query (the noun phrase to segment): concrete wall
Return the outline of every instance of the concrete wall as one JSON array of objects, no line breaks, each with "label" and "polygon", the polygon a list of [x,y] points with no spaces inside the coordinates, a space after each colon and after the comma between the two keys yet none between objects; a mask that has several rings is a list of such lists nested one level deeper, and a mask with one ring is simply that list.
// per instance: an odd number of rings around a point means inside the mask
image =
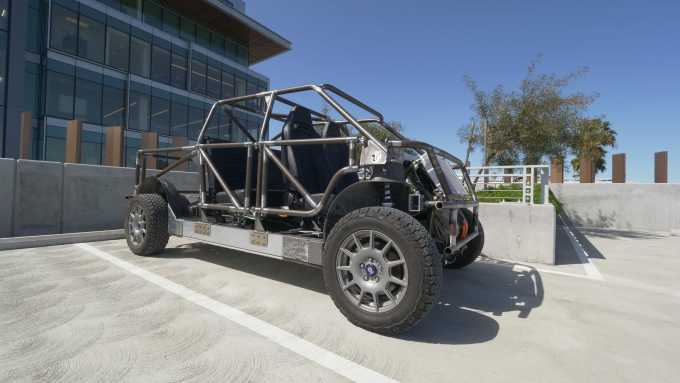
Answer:
[{"label": "concrete wall", "polygon": [[62,201],[64,165],[60,163],[25,160],[17,160],[16,165],[16,174],[15,179],[13,236],[25,236],[60,233],[62,220]]},{"label": "concrete wall", "polygon": [[523,262],[529,262],[551,264],[555,264],[556,215],[554,206],[550,204],[540,205],[529,205],[510,203],[482,203],[480,206],[479,215],[485,231],[485,243],[483,253],[489,257],[505,259]]},{"label": "concrete wall", "polygon": [[8,237],[12,235],[13,210],[14,206],[13,202],[14,192],[15,177],[16,161],[12,159],[0,159],[0,179],[2,180],[0,183],[0,238],[4,237]]},{"label": "concrete wall", "polygon": [[[115,229],[122,229],[127,202],[124,197],[132,192],[134,184],[134,169],[26,160],[0,159],[0,237],[41,235]],[[185,172],[173,172],[164,176],[179,189],[196,189],[198,176],[194,173]]]},{"label": "concrete wall", "polygon": [[112,229],[123,227],[124,219],[124,213],[127,207],[125,196],[131,193],[134,182],[135,169],[73,164],[64,164],[63,220],[63,233]]},{"label": "concrete wall", "polygon": [[592,228],[600,228],[630,231],[680,232],[680,184],[552,184],[551,189],[558,200],[562,203],[565,214],[576,226]]},{"label": "concrete wall", "polygon": [[671,189],[671,207],[670,211],[671,217],[671,233],[673,234],[680,235],[680,185],[675,185]]}]

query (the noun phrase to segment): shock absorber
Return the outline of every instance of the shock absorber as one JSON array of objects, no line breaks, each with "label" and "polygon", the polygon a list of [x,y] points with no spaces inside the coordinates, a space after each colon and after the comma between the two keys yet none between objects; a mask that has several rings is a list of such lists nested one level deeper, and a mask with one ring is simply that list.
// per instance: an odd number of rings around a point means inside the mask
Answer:
[{"label": "shock absorber", "polygon": [[390,185],[387,181],[385,184],[384,182],[384,199],[382,205],[382,206],[387,207],[393,207],[393,203],[391,198],[391,194]]}]

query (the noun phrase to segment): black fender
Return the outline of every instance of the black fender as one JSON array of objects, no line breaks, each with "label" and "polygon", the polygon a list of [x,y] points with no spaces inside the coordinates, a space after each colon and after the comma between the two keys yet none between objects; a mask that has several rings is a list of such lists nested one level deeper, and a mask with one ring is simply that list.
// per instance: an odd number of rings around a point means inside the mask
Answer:
[{"label": "black fender", "polygon": [[324,238],[328,235],[337,222],[345,215],[354,210],[365,207],[380,206],[385,202],[385,188],[389,183],[392,207],[406,212],[408,207],[408,200],[409,188],[405,183],[397,181],[387,180],[371,180],[357,182],[343,189],[331,202],[328,208],[324,223]]},{"label": "black fender", "polygon": [[187,198],[177,191],[176,187],[170,182],[164,179],[160,179],[154,176],[150,176],[145,178],[143,182],[139,185],[138,194],[159,194],[164,198],[171,208],[176,217],[186,217],[190,216],[190,203]]}]

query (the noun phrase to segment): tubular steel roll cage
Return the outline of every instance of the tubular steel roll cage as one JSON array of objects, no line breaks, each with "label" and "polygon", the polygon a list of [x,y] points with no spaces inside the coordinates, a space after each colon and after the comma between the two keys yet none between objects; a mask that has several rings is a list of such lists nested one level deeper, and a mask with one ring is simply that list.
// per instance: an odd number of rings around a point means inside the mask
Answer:
[{"label": "tubular steel roll cage", "polygon": [[[146,177],[147,156],[162,156],[175,160],[154,176],[160,177],[197,156],[199,165],[199,208],[202,213],[206,210],[216,210],[239,214],[249,214],[258,221],[260,216],[277,214],[302,217],[313,217],[321,212],[335,187],[344,175],[359,172],[360,168],[375,165],[384,165],[387,161],[389,147],[410,148],[427,153],[444,195],[444,200],[429,202],[437,208],[473,208],[474,215],[477,216],[478,201],[466,167],[457,157],[426,143],[409,140],[384,122],[382,114],[352,96],[329,84],[317,85],[308,85],[267,91],[218,101],[213,104],[194,145],[139,150],[137,154],[135,178],[136,182],[135,194],[139,193],[140,186]],[[361,136],[284,140],[280,133],[272,139],[265,140],[269,132],[269,123],[272,118],[285,124],[286,115],[272,113],[276,100],[291,107],[302,106],[281,96],[305,91],[312,91],[318,94],[346,120],[333,122],[328,116],[305,107],[311,113],[314,124],[325,123],[349,124],[359,131]],[[345,144],[349,146],[348,165],[338,170],[331,178],[320,200],[316,202],[300,182],[287,168],[270,148],[278,147],[315,144]],[[204,143],[209,124],[219,107],[226,106],[253,111],[245,105],[247,100],[265,100],[265,115],[256,140],[233,115],[229,109],[224,109],[232,118],[236,126],[251,140],[246,142]],[[245,192],[241,202],[219,173],[205,150],[215,148],[247,148],[247,158],[244,187],[246,191],[252,190],[252,170],[254,154],[257,150],[255,204],[250,199],[250,192]],[[272,161],[311,208],[310,210],[293,210],[267,207],[267,161]],[[462,172],[462,177],[471,198],[453,192],[447,183],[438,156],[450,161]],[[206,203],[206,183],[209,170],[232,203]],[[375,116],[374,119],[356,119],[328,93],[334,94]],[[399,139],[380,142],[361,123],[378,123]],[[355,147],[358,143],[364,147],[357,165]],[[168,154],[185,153],[179,157],[169,157]]]}]

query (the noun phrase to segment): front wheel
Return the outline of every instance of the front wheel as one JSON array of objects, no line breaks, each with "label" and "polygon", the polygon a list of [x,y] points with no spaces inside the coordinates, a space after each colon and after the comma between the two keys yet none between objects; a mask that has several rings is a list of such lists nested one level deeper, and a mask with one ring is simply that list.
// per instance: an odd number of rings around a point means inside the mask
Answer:
[{"label": "front wheel", "polygon": [[408,330],[427,314],[436,300],[441,283],[442,273],[441,256],[427,230],[413,217],[399,210],[385,207],[370,207],[356,210],[346,215],[334,226],[327,240],[323,260],[323,272],[326,289],[340,311],[354,324],[371,331],[389,334],[397,334]]}]

